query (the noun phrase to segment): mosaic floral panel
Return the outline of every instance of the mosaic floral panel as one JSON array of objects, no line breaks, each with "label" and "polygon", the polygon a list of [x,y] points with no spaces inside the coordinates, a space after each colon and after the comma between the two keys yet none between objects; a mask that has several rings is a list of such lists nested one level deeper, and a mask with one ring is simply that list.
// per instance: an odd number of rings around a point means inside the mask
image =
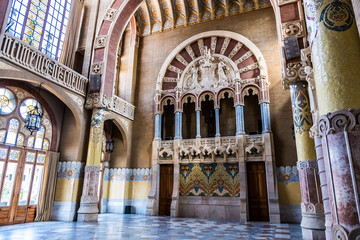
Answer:
[{"label": "mosaic floral panel", "polygon": [[240,196],[240,182],[238,164],[236,163],[219,163],[205,164],[199,163],[201,164],[180,164],[180,196],[211,196],[232,197],[236,197]]},{"label": "mosaic floral panel", "polygon": [[16,150],[11,150],[9,156],[9,160],[19,160],[20,155],[20,151]]},{"label": "mosaic floral panel", "polygon": [[104,181],[141,181],[145,182],[151,180],[151,169],[147,168],[130,169],[128,168],[112,168],[110,169],[106,168],[104,174]]},{"label": "mosaic floral panel", "polygon": [[57,178],[67,178],[67,180],[79,178],[80,178],[84,177],[82,175],[84,168],[85,163],[78,162],[72,161],[74,162],[59,162],[58,167],[57,174]]},{"label": "mosaic floral panel", "polygon": [[6,130],[1,130],[0,133],[0,143],[4,143],[6,134]]},{"label": "mosaic floral panel", "polygon": [[0,159],[6,159],[7,154],[8,150],[9,149],[4,148],[0,148]]},{"label": "mosaic floral panel", "polygon": [[20,134],[18,134],[17,141],[17,146],[23,146],[24,142],[24,135]]},{"label": "mosaic floral panel", "polygon": [[27,162],[34,162],[35,161],[36,153],[32,152],[27,152],[26,159]]},{"label": "mosaic floral panel", "polygon": [[290,182],[299,182],[299,177],[298,173],[297,166],[289,166],[283,167],[285,166],[282,166],[278,167],[276,172],[277,174],[277,178],[278,182],[283,182],[287,185]]},{"label": "mosaic floral panel", "polygon": [[43,143],[43,145],[42,149],[45,150],[49,150],[49,142],[46,138]]},{"label": "mosaic floral panel", "polygon": [[37,163],[44,163],[46,158],[46,155],[44,154],[38,154]]}]

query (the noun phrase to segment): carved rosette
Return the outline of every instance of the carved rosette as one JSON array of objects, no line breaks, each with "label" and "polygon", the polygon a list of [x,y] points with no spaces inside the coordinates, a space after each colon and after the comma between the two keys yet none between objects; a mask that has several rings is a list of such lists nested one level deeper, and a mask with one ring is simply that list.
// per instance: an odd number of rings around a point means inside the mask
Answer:
[{"label": "carved rosette", "polygon": [[293,36],[302,37],[304,36],[303,25],[302,21],[300,20],[294,20],[296,21],[292,21],[284,23],[281,25],[282,33],[282,38],[284,39]]},{"label": "carved rosette", "polygon": [[117,9],[113,9],[111,8],[107,10],[105,16],[104,15],[104,20],[113,21],[116,15],[117,11]]},{"label": "carved rosette", "polygon": [[86,101],[85,107],[89,109],[96,107],[101,107],[100,102],[100,93],[90,93],[92,94],[88,94]]},{"label": "carved rosette", "polygon": [[299,171],[305,169],[310,169],[318,171],[318,166],[317,161],[313,160],[314,161],[298,161],[297,164],[297,168]]},{"label": "carved rosette", "polygon": [[104,48],[106,45],[107,36],[98,36],[95,40],[95,49],[102,48]]},{"label": "carved rosette", "polygon": [[99,62],[101,63],[96,63],[91,66],[91,73],[94,74],[102,74],[103,72],[103,62]]},{"label": "carved rosette", "polygon": [[313,214],[324,213],[323,203],[316,203],[315,204],[311,203],[306,203],[302,202],[301,205],[302,214],[303,213]]},{"label": "carved rosette", "polygon": [[347,110],[339,110],[332,113],[329,113],[320,117],[318,125],[319,136],[323,137],[329,134],[332,134],[340,132],[349,131],[359,131],[360,129],[360,109],[354,110],[355,109],[351,109]]}]

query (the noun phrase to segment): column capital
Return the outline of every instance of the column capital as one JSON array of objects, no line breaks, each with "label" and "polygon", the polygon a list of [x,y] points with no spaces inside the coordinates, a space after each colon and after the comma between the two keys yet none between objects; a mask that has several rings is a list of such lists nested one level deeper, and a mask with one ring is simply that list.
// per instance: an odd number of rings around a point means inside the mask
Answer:
[{"label": "column capital", "polygon": [[286,68],[283,72],[282,77],[282,84],[284,89],[289,89],[289,85],[298,81],[305,81],[306,79],[305,67],[302,62],[296,62],[294,63],[288,63],[286,64]]}]

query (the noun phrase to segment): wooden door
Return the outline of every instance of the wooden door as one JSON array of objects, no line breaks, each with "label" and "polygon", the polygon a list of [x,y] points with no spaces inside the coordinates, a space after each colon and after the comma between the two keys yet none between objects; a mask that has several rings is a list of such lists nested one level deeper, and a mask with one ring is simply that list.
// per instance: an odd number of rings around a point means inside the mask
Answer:
[{"label": "wooden door", "polygon": [[268,203],[267,192],[266,179],[265,162],[247,162],[247,178],[248,192],[249,214],[249,221],[269,221],[269,216]]},{"label": "wooden door", "polygon": [[46,152],[37,150],[26,149],[15,147],[0,145],[0,225],[18,223],[30,222],[34,220],[36,211],[36,206],[40,191],[43,175]]},{"label": "wooden door", "polygon": [[172,198],[173,188],[173,165],[160,165],[160,183],[159,204],[159,215],[162,216],[170,216],[170,211]]}]

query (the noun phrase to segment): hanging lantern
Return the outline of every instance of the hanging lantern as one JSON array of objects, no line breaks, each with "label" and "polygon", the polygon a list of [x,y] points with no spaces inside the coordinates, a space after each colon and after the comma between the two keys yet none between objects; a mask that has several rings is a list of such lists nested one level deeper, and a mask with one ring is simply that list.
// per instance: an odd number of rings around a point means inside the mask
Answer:
[{"label": "hanging lantern", "polygon": [[32,135],[33,132],[38,130],[40,127],[42,118],[42,114],[39,110],[37,104],[33,109],[28,112],[25,121],[26,121],[25,126],[26,129],[30,131],[31,135]]},{"label": "hanging lantern", "polygon": [[112,153],[114,150],[114,141],[111,139],[106,141],[105,151],[108,153]]}]

